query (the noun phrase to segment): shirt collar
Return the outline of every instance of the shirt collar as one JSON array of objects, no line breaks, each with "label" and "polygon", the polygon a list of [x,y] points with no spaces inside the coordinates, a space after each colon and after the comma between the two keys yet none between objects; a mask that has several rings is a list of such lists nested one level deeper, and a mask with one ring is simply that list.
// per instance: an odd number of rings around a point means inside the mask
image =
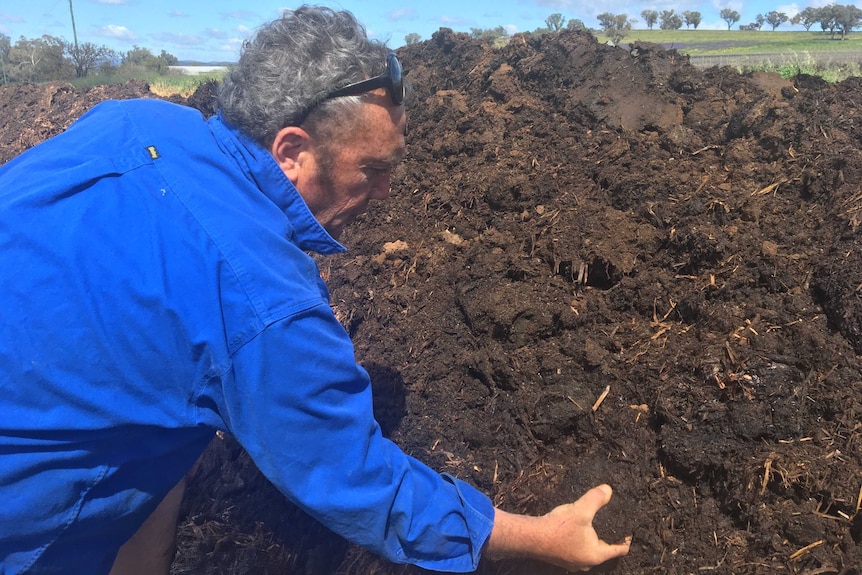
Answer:
[{"label": "shirt collar", "polygon": [[293,240],[303,251],[311,251],[326,255],[345,252],[346,248],[331,236],[314,217],[304,200],[294,185],[285,175],[269,152],[239,130],[228,123],[220,112],[210,118],[208,122],[216,138],[225,145],[239,166],[263,194],[279,207],[291,222],[293,229]]}]

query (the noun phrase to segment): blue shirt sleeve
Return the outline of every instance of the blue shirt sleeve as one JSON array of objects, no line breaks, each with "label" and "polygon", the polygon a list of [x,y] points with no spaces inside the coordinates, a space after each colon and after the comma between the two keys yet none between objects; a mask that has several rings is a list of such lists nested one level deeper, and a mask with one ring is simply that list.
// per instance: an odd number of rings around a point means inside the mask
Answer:
[{"label": "blue shirt sleeve", "polygon": [[453,476],[437,474],[384,438],[372,414],[370,383],[367,373],[355,363],[352,343],[327,304],[318,301],[270,325],[235,354],[232,374],[212,396],[223,396],[223,418],[263,473],[289,498],[335,532],[395,562],[407,562],[437,570],[461,572],[475,570],[493,524],[494,508],[488,497]]}]

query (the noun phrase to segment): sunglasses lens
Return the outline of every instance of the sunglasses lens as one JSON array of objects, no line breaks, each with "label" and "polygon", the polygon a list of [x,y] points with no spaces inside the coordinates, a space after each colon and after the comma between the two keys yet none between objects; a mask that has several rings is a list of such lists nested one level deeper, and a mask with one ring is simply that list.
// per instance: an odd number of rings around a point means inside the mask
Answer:
[{"label": "sunglasses lens", "polygon": [[403,102],[405,94],[402,72],[402,68],[394,53],[390,53],[387,59],[387,69],[390,81],[391,81],[391,98],[394,105],[399,105]]}]

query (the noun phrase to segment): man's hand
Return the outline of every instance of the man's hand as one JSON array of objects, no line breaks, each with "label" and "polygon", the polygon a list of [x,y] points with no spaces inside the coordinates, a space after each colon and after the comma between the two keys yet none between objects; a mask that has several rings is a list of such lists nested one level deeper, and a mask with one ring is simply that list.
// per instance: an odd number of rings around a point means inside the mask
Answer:
[{"label": "man's hand", "polygon": [[606,561],[628,554],[632,537],[627,537],[624,543],[612,545],[600,540],[592,525],[595,514],[610,501],[612,490],[609,485],[600,485],[587,492],[575,502],[559,506],[544,516],[533,517],[508,513],[501,510],[496,510],[494,526],[486,547],[486,553],[490,558],[513,557],[533,558],[571,570],[585,571]]}]

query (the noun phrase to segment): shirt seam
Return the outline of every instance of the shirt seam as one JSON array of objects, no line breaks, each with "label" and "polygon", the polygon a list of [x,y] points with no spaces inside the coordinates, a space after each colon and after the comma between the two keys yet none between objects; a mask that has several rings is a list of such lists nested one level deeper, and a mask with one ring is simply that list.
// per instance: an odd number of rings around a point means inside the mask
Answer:
[{"label": "shirt seam", "polygon": [[70,517],[52,539],[36,550],[31,558],[23,568],[20,573],[28,573],[45,552],[49,548],[74,524],[83,508],[84,502],[87,496],[96,486],[100,484],[107,474],[110,466],[102,466],[102,470],[98,475],[80,495],[76,502],[74,509],[74,513],[70,514]]}]

